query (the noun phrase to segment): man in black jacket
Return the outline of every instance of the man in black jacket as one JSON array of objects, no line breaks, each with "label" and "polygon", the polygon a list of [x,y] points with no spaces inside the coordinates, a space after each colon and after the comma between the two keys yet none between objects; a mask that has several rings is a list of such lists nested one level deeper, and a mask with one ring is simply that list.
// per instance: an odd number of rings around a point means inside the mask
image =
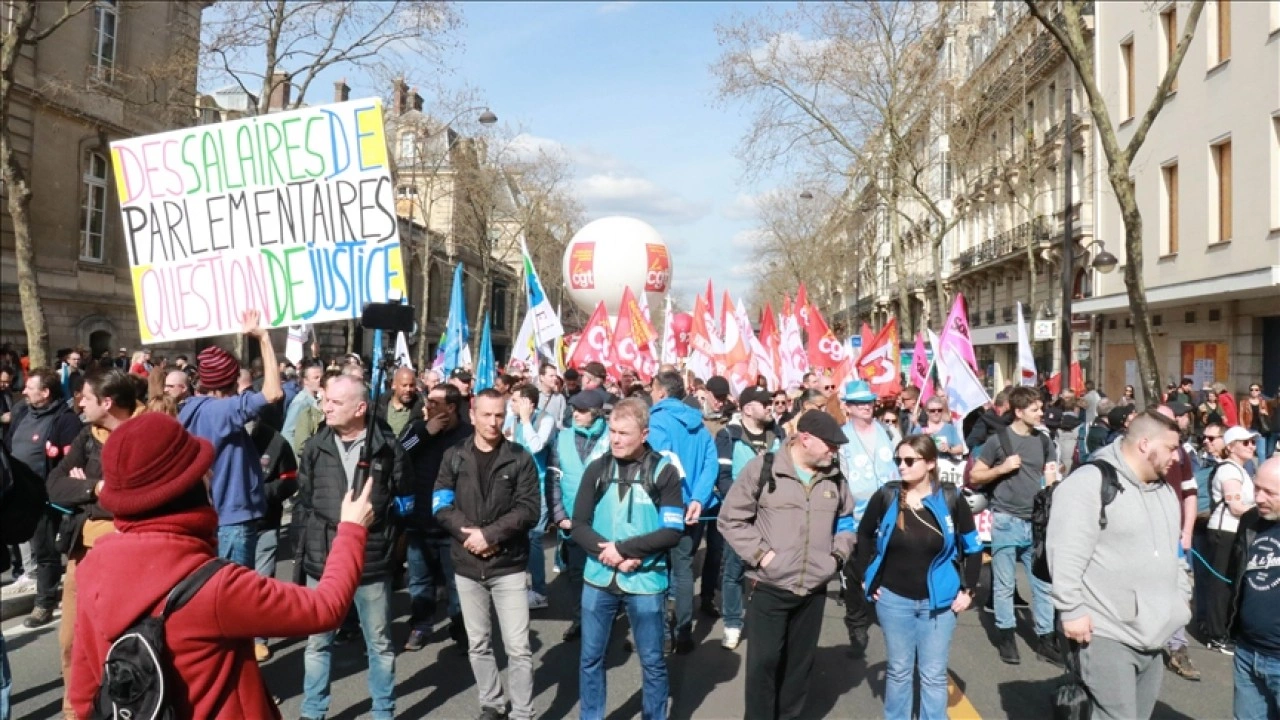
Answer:
[{"label": "man in black jacket", "polygon": [[[62,589],[62,618],[59,631],[63,680],[70,677],[72,639],[74,635],[77,598],[76,568],[101,536],[114,532],[111,513],[97,503],[97,497],[103,481],[101,454],[104,443],[112,431],[133,416],[139,404],[133,379],[124,370],[112,369],[90,373],[84,380],[81,398],[85,418],[88,422],[76,437],[63,461],[51,471],[46,484],[50,502],[75,511],[61,522],[60,537],[68,558]],[[70,684],[64,682],[63,713],[66,717],[75,716],[66,691]]]},{"label": "man in black jacket", "polygon": [[1280,654],[1280,615],[1276,611],[1280,598],[1280,458],[1274,457],[1261,464],[1254,479],[1255,506],[1241,516],[1234,542],[1233,559],[1234,597],[1230,612],[1229,627],[1236,642],[1234,672],[1234,716],[1238,718],[1275,718],[1280,712]]},{"label": "man in black jacket", "polygon": [[502,431],[506,402],[492,387],[476,394],[471,412],[474,433],[471,440],[446,450],[433,495],[432,512],[453,538],[452,557],[457,575],[456,580],[469,642],[470,662],[478,689],[482,718],[506,717],[507,704],[491,645],[490,607],[496,609],[508,661],[512,719],[534,718],[532,657],[529,642],[529,615],[525,571],[530,551],[528,532],[541,516],[538,475],[532,455],[518,444],[505,440]]},{"label": "man in black jacket", "polygon": [[[260,523],[255,550],[255,570],[263,577],[274,578],[276,573],[279,533],[282,523],[285,501],[294,495],[297,489],[297,458],[292,448],[284,439],[277,427],[273,427],[265,414],[246,426],[259,457],[264,483],[263,489],[267,505],[267,511]],[[255,657],[260,663],[270,659],[272,653],[265,637],[257,637],[255,641]]]},{"label": "man in black jacket", "polygon": [[404,648],[408,652],[423,649],[430,634],[435,614],[437,588],[447,586],[450,637],[460,646],[465,646],[466,638],[450,554],[452,539],[431,512],[432,496],[445,451],[469,439],[473,431],[471,425],[460,420],[463,398],[454,385],[442,382],[429,391],[423,417],[412,421],[400,436],[400,441],[407,455],[415,499],[413,512],[406,520],[408,588],[411,599],[410,634]]},{"label": "man in black jacket", "polygon": [[[32,370],[27,377],[23,393],[26,402],[14,408],[5,443],[14,460],[23,464],[44,481],[50,473],[69,451],[82,426],[77,414],[64,400],[61,384],[56,373],[46,368]],[[53,621],[53,612],[57,605],[57,586],[62,572],[61,555],[57,547],[56,538],[62,514],[47,507],[38,521],[30,543],[34,561],[37,590],[35,606],[23,625],[35,629]]]},{"label": "man in black jacket", "polygon": [[[383,422],[366,429],[366,414],[369,408],[367,387],[361,379],[346,375],[333,378],[327,386],[324,407],[326,425],[306,445],[299,466],[295,527],[300,528],[295,552],[310,587],[318,585],[338,525],[343,495],[361,491],[359,465],[368,443],[368,482],[373,482],[372,501],[376,517],[369,531],[363,573],[353,601],[366,642],[369,670],[368,684],[374,719],[389,720],[394,716],[394,653],[390,639],[391,554],[394,543],[393,527],[388,518],[393,498],[411,492],[403,449]],[[335,631],[310,636],[304,655],[304,695],[301,712],[304,718],[324,718],[330,705],[329,683],[330,653]]]}]

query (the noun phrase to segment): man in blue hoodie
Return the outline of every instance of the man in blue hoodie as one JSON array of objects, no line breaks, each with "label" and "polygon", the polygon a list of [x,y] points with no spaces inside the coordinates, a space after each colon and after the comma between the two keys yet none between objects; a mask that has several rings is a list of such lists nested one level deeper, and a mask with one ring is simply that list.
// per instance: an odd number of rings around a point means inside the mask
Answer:
[{"label": "man in blue hoodie", "polygon": [[674,649],[678,653],[684,654],[693,651],[692,623],[693,619],[693,561],[703,534],[703,528],[699,521],[703,511],[719,504],[713,492],[720,466],[714,439],[703,423],[702,413],[683,402],[685,391],[683,380],[677,372],[660,372],[653,382],[651,394],[654,402],[650,418],[649,442],[654,450],[674,457],[682,474],[683,500],[686,506],[685,529],[677,546],[671,551],[672,589],[675,599]]},{"label": "man in blue hoodie", "polygon": [[269,405],[284,398],[280,374],[276,370],[276,357],[267,331],[261,327],[261,313],[257,310],[246,310],[242,317],[242,331],[247,337],[258,340],[263,367],[272,369],[265,373],[262,390],[236,394],[240,365],[234,356],[217,346],[207,347],[199,354],[197,396],[185,400],[179,409],[178,419],[191,434],[212,442],[216,453],[210,484],[210,492],[218,518],[218,555],[250,568],[254,567],[259,522],[267,513],[260,456],[245,426],[254,419]]}]

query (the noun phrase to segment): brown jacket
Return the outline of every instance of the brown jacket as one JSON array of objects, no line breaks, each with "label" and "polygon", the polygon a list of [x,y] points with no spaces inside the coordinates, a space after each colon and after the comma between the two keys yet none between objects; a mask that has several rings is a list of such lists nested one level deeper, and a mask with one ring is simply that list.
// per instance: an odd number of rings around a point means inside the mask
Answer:
[{"label": "brown jacket", "polygon": [[[761,487],[762,456],[749,461],[739,473],[723,503],[717,525],[727,542],[747,566],[746,575],[752,580],[800,595],[807,595],[824,587],[837,571],[837,555],[842,563],[850,557],[855,542],[854,503],[843,476],[836,467],[818,471],[809,487],[799,480],[790,453],[791,441],[774,455],[772,474],[776,484],[774,488]],[[771,549],[776,555],[765,569],[759,566],[760,562]]]},{"label": "brown jacket", "polygon": [[[1249,430],[1253,430],[1253,420],[1254,408],[1247,397],[1240,401],[1239,418],[1240,426]],[[1274,424],[1267,400],[1264,399],[1259,402],[1259,408],[1263,417],[1261,424],[1265,432],[1270,431],[1274,429]]]}]

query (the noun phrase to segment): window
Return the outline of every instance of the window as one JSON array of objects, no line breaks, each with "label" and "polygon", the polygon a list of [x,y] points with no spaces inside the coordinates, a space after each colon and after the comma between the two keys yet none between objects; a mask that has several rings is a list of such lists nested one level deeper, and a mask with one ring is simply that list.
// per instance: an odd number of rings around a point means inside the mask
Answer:
[{"label": "window", "polygon": [[1048,121],[1051,126],[1057,124],[1057,87],[1056,83],[1049,83],[1046,94]]},{"label": "window", "polygon": [[1028,140],[1034,142],[1035,136],[1036,120],[1037,122],[1035,100],[1030,100],[1026,102],[1025,111],[1027,127],[1027,136]]},{"label": "window", "polygon": [[[1160,69],[1165,73],[1172,62],[1179,41],[1178,32],[1176,3],[1161,14],[1161,22],[1165,39],[1165,53],[1164,62]],[[1177,91],[1177,79],[1176,74],[1170,88],[1170,92]]]},{"label": "window", "polygon": [[95,4],[95,25],[93,55],[93,79],[106,83],[112,82],[114,74],[114,65],[116,54],[116,43],[118,16],[115,0],[98,0]]},{"label": "window", "polygon": [[1123,115],[1126,120],[1134,118],[1135,112],[1135,76],[1133,39],[1129,38],[1122,43],[1120,47],[1122,77],[1121,78],[1121,107],[1125,109]]},{"label": "window", "polygon": [[1179,219],[1178,196],[1178,166],[1176,162],[1162,167],[1164,186],[1165,223],[1161,233],[1164,241],[1163,254],[1168,255],[1176,254],[1179,249]]},{"label": "window", "polygon": [[1216,22],[1217,26],[1216,41],[1216,62],[1221,63],[1230,59],[1231,53],[1231,23],[1230,0],[1216,0]]},{"label": "window", "polygon": [[942,197],[949,200],[952,196],[952,175],[953,171],[949,155],[949,151],[941,151],[940,159],[942,178]]},{"label": "window", "polygon": [[418,188],[413,185],[402,185],[397,187],[397,197],[402,198],[415,198],[418,194]]},{"label": "window", "polygon": [[1232,187],[1232,145],[1229,139],[1211,146],[1216,178],[1217,191],[1215,195],[1217,224],[1216,233],[1217,242],[1226,242],[1232,239],[1232,200],[1233,196]]},{"label": "window", "polygon": [[491,299],[492,311],[492,327],[498,329],[505,329],[507,326],[507,298],[508,288],[505,284],[495,283],[492,287],[492,295]]},{"label": "window", "polygon": [[399,139],[400,144],[399,155],[400,162],[404,164],[411,164],[417,162],[417,150],[416,139],[412,132],[405,132],[400,134]]},{"label": "window", "polygon": [[92,152],[87,155],[85,173],[83,177],[84,187],[83,193],[82,240],[80,259],[95,262],[102,262],[104,258],[104,240],[106,228],[107,190],[108,167],[106,157],[98,152]]}]

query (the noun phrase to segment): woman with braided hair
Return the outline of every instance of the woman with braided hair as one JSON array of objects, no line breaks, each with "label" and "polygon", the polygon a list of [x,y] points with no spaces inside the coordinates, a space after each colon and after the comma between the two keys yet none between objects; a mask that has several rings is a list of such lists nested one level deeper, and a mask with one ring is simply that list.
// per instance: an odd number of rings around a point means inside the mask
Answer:
[{"label": "woman with braided hair", "polygon": [[918,666],[920,679],[920,719],[947,718],[947,663],[957,615],[970,606],[981,568],[982,549],[968,504],[960,498],[956,489],[938,482],[937,447],[929,435],[913,435],[900,442],[894,454],[902,480],[888,483],[870,499],[858,529],[857,559],[868,600],[874,602],[885,639],[887,659],[885,702],[885,718],[910,718],[912,714],[914,673]]}]

